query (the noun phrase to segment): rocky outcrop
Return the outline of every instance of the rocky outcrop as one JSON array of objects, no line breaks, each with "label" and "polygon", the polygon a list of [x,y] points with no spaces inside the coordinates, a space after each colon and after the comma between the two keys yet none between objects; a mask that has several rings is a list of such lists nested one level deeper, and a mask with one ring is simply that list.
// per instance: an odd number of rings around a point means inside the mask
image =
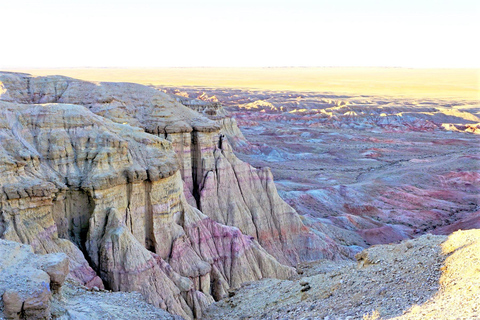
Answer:
[{"label": "rocky outcrop", "polygon": [[89,289],[69,280],[65,281],[69,271],[69,263],[68,258],[64,253],[48,254],[44,255],[34,254],[31,246],[11,241],[0,240],[0,319],[135,319],[178,320],[182,319],[146,303],[138,293],[111,293],[96,287]]},{"label": "rocky outcrop", "polygon": [[88,286],[102,288],[101,276],[106,287],[115,290],[140,292],[150,303],[186,318],[200,317],[206,306],[242,283],[267,277],[286,278],[293,276],[295,270],[285,265],[295,265],[298,261],[337,256],[318,236],[305,227],[294,210],[278,197],[269,169],[256,169],[236,158],[225,138],[221,136],[219,124],[178,103],[164,93],[140,85],[111,83],[97,84],[61,77],[35,78],[22,75],[2,74],[0,78],[2,89],[0,97],[0,165],[2,169],[0,201],[0,237],[28,244],[38,253],[64,252],[69,256],[70,277]]},{"label": "rocky outcrop", "polygon": [[[220,138],[221,134],[230,132],[232,136],[239,136],[234,124],[226,125],[225,111],[220,108],[209,119],[186,107],[165,94],[154,89],[135,84],[115,83],[94,84],[63,77],[24,78],[24,90],[17,90],[16,96],[6,96],[17,101],[36,102],[53,101],[82,104],[95,113],[118,123],[126,123],[142,128],[147,132],[165,138],[171,142],[177,155],[181,174],[187,188],[185,193],[189,203],[194,204],[217,222],[239,227],[241,231],[256,238],[268,252],[284,263],[294,265],[299,261],[316,259],[322,257],[335,257],[338,250],[330,247],[326,248],[324,242],[304,227],[294,210],[289,207],[278,196],[270,174],[266,169],[259,171],[244,163],[234,156],[226,140]],[[229,189],[216,195],[207,191],[212,181],[212,174],[216,175],[217,171],[226,177],[221,180],[231,182],[218,187]],[[20,80],[3,81],[7,88],[14,82],[18,88]],[[229,161],[236,170],[221,167]],[[304,252],[292,253],[300,247],[305,248]],[[262,178],[264,186],[256,182]],[[255,199],[249,195],[253,193],[258,195]],[[217,206],[217,200],[224,204]],[[267,214],[272,218],[262,218]],[[298,244],[308,242],[306,246]],[[223,157],[227,161],[218,160]],[[231,205],[225,206],[230,201]],[[266,223],[261,222],[266,219]]]},{"label": "rocky outcrop", "polygon": [[64,282],[69,271],[68,267],[69,263],[66,255],[62,253],[39,255],[34,254],[32,247],[15,242],[2,240],[0,239],[0,311],[0,317],[10,319],[48,319],[51,315],[50,308],[52,295],[59,292]]}]

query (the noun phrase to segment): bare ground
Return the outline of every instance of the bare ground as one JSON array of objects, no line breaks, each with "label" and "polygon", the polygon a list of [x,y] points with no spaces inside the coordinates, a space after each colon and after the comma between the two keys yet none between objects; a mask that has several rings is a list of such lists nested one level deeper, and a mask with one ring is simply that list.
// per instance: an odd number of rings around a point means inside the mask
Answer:
[{"label": "bare ground", "polygon": [[299,266],[299,278],[290,280],[281,280],[267,279],[257,282],[246,284],[230,297],[211,306],[205,319],[396,319],[480,319],[480,230],[457,231],[449,236],[425,235],[419,238],[396,244],[373,246],[357,255],[357,262],[342,262],[321,261]]}]

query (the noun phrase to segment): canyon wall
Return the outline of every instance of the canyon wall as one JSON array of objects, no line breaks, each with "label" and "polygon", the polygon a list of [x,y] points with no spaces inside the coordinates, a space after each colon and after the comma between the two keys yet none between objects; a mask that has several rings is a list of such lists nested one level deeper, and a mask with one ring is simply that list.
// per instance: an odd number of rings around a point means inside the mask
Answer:
[{"label": "canyon wall", "polygon": [[325,258],[341,258],[349,253],[344,248],[319,236],[304,225],[295,211],[278,197],[270,170],[254,168],[236,158],[221,132],[222,122],[210,119],[182,105],[169,96],[154,89],[134,84],[116,83],[91,83],[63,77],[32,77],[27,75],[3,73],[0,77],[0,203],[0,238],[31,245],[36,254],[64,252],[69,258],[70,271],[68,277],[88,286],[125,291],[139,291],[150,303],[186,318],[200,317],[206,306],[243,282],[269,277],[285,279],[295,274],[293,267],[299,262]]}]

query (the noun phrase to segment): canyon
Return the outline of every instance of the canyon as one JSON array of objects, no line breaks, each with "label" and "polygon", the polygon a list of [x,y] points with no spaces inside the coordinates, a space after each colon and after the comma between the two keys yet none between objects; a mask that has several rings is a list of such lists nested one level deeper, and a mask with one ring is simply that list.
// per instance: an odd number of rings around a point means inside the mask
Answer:
[{"label": "canyon", "polygon": [[[422,237],[410,246],[437,248],[447,236],[422,236],[427,233],[448,235],[459,229],[480,228],[478,148],[480,124],[478,102],[321,94],[313,92],[265,91],[223,88],[148,86],[130,83],[92,82],[60,76],[37,77],[26,74],[0,72],[0,236],[5,252],[15,252],[0,265],[14,276],[0,280],[1,318],[42,317],[73,318],[83,312],[102,319],[94,305],[100,301],[113,305],[119,301],[135,301],[154,318],[265,318],[262,313],[272,314],[272,306],[258,306],[259,314],[252,314],[248,304],[261,292],[272,292],[273,285],[285,288],[299,285],[307,266],[327,265],[323,273],[339,268],[352,268],[353,260],[367,259],[371,245],[382,245]],[[29,297],[18,284],[17,269],[22,269],[25,260],[50,260],[56,273],[39,262],[28,268],[35,275]],[[301,317],[285,311],[302,296],[294,296],[278,314],[289,318]],[[80,296],[90,301],[82,312],[74,302]],[[248,293],[244,283],[253,283]],[[141,319],[141,313],[128,317]],[[316,277],[312,283],[325,281]]]},{"label": "canyon", "polygon": [[70,262],[68,277],[87,287],[106,288],[116,291],[139,291],[149,303],[188,319],[199,318],[207,306],[244,282],[268,277],[287,278],[295,274],[294,266],[300,262],[327,258],[342,259],[350,254],[351,249],[325,240],[305,226],[296,212],[278,196],[272,175],[268,169],[256,169],[236,158],[222,130],[222,120],[212,120],[186,107],[166,94],[144,86],[125,83],[94,83],[63,77],[32,77],[28,75],[3,73],[0,78],[2,186],[1,203],[1,238],[30,245],[36,254],[66,253]]}]

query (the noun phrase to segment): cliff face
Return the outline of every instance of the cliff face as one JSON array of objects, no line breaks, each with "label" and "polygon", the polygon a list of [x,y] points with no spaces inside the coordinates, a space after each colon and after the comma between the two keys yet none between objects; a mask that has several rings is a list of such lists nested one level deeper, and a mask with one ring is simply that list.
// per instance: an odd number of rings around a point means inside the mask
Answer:
[{"label": "cliff face", "polygon": [[165,94],[141,85],[109,83],[96,84],[63,77],[34,78],[26,75],[0,74],[0,211],[0,237],[31,245],[36,253],[65,252],[69,258],[70,268],[69,276],[88,286],[106,286],[114,290],[139,291],[150,303],[187,318],[200,317],[206,306],[225,295],[229,288],[237,287],[243,282],[269,277],[286,278],[295,274],[289,266],[305,260],[337,256],[340,249],[322,240],[306,228],[294,210],[278,197],[269,169],[258,170],[239,160],[233,155],[226,139],[221,136],[219,124],[178,103]]}]

